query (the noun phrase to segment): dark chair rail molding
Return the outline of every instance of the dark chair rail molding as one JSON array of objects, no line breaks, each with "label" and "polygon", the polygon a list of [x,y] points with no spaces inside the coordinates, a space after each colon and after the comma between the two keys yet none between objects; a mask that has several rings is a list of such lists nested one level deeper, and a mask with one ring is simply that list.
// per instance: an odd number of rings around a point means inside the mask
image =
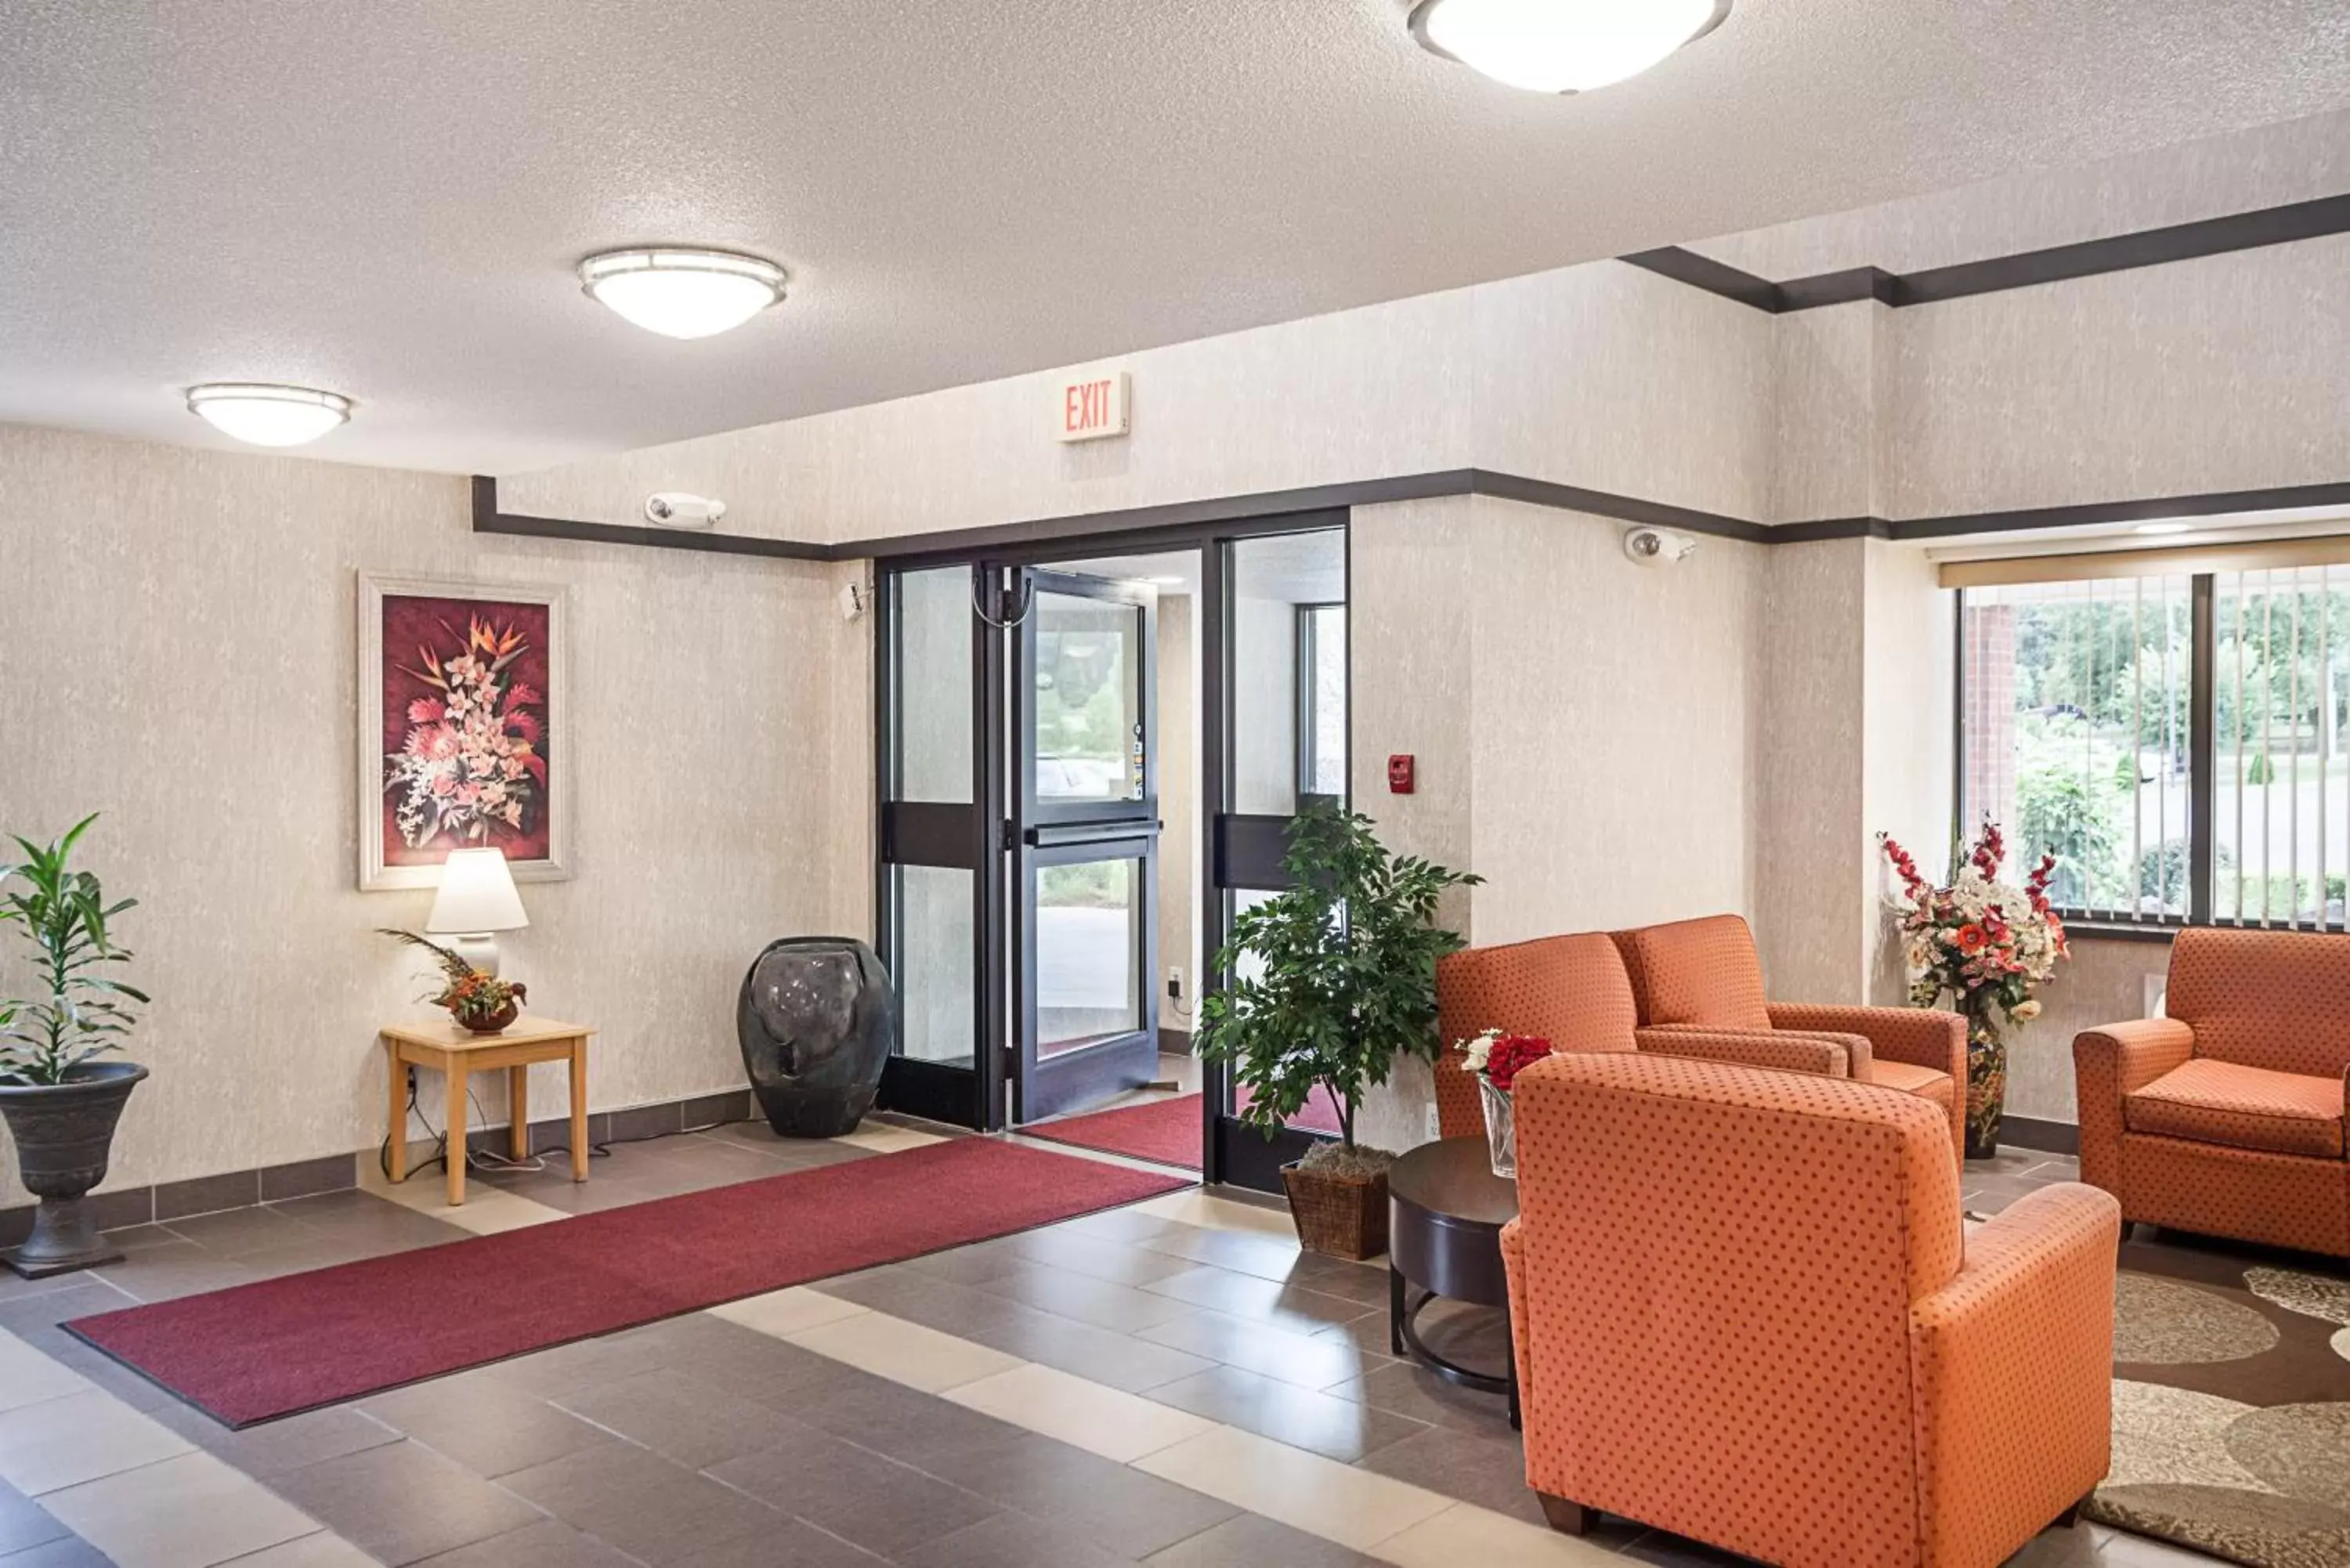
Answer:
[{"label": "dark chair rail molding", "polygon": [[2331,235],[2350,232],[2350,194],[2323,198],[1902,275],[1867,266],[1781,282],[1769,281],[1703,254],[1673,245],[1620,257],[1632,265],[1767,313],[1783,314],[1873,298],[1891,307],[1908,307]]},{"label": "dark chair rail molding", "polygon": [[1771,524],[1491,470],[1467,468],[953,530],[827,544],[556,519],[499,513],[494,477],[473,479],[473,532],[816,562],[957,560],[993,548],[1060,542],[1077,551],[1095,544],[1146,547],[1154,535],[1228,523],[1278,532],[1289,518],[1298,526],[1328,525],[1327,513],[1352,506],[1475,494],[1750,543],[1781,545],[1867,537],[1900,541],[2350,504],[2350,481],[1904,519],[1862,515]]}]

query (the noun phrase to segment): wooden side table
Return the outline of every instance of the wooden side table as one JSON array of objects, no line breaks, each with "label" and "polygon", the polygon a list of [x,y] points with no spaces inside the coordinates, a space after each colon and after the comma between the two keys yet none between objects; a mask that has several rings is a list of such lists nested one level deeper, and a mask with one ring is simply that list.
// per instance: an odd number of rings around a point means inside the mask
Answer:
[{"label": "wooden side table", "polygon": [[406,1179],[406,1067],[420,1066],[441,1071],[446,1078],[447,1200],[452,1207],[464,1203],[467,1085],[471,1072],[506,1069],[511,1118],[509,1153],[518,1160],[529,1156],[527,1068],[536,1063],[562,1062],[568,1064],[570,1099],[570,1146],[573,1180],[586,1181],[588,1169],[587,1050],[593,1028],[526,1015],[497,1035],[477,1035],[445,1018],[384,1027],[379,1032],[386,1051],[390,1105],[389,1178],[395,1183]]}]

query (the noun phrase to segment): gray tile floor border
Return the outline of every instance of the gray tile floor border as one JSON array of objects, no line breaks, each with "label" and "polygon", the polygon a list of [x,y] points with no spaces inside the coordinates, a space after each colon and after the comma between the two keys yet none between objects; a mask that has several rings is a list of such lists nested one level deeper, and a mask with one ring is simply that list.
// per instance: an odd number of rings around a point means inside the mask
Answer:
[{"label": "gray tile floor border", "polygon": [[[813,1568],[1156,1563],[1160,1568],[1345,1568],[1374,1560],[1148,1474],[702,1313],[644,1325],[233,1433],[62,1334],[56,1323],[234,1270],[257,1277],[338,1247],[371,1256],[468,1234],[361,1190],[302,1199],[126,1233],[126,1262],[39,1292],[0,1293],[0,1323],[116,1390],[145,1389],[143,1408],[389,1563],[647,1565],[806,1564]],[[1268,1238],[1182,1224],[1128,1208],[819,1282],[841,1298],[1522,1519],[1540,1520],[1530,1493],[1508,1481],[1518,1448],[1496,1398],[1459,1389],[1385,1352],[1383,1270],[1307,1256]],[[618,1150],[589,1184],[638,1200],[865,1156],[861,1151],[762,1147],[765,1128],[745,1124]],[[2036,1541],[2010,1568],[2208,1563],[2156,1544],[2093,1529]],[[0,1566],[27,1550],[69,1563],[72,1542],[28,1501],[0,1497]],[[1613,1521],[1596,1539],[1629,1561],[1687,1565],[1735,1561],[1692,1543]],[[2013,1169],[1969,1173],[1970,1206],[1991,1210],[2077,1168],[2068,1158],[2039,1156]],[[1466,1360],[1498,1352],[1492,1314],[1432,1312],[1428,1330]],[[578,1192],[563,1175],[481,1177],[536,1200]]]}]

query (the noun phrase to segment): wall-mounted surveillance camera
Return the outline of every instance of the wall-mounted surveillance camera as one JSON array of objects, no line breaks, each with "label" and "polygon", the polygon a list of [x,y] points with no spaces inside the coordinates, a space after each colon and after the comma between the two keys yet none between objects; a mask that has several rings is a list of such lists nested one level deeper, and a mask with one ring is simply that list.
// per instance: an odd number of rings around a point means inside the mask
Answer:
[{"label": "wall-mounted surveillance camera", "polygon": [[840,614],[845,621],[854,622],[865,615],[868,606],[868,592],[861,584],[851,582],[843,585],[836,597]]},{"label": "wall-mounted surveillance camera", "polygon": [[1624,549],[1628,558],[1641,565],[1652,566],[1675,564],[1692,555],[1699,545],[1695,537],[1662,530],[1644,527],[1627,531],[1624,538]]},{"label": "wall-mounted surveillance camera", "polygon": [[648,497],[644,505],[644,514],[648,522],[657,526],[675,528],[706,528],[713,525],[724,516],[726,509],[724,502],[683,493],[657,493]]}]

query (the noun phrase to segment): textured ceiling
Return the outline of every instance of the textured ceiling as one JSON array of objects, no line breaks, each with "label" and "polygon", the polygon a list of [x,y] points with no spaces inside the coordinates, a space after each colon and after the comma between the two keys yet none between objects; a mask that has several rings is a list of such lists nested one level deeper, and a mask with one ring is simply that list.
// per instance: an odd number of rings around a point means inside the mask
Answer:
[{"label": "textured ceiling", "polygon": [[[5,0],[0,36],[0,420],[216,442],[175,400],[187,382],[250,377],[324,385],[359,400],[357,421],[308,450],[321,458],[504,472],[1877,202],[2048,163],[2074,163],[2350,106],[2350,5],[2321,0],[1742,0],[1725,27],[1641,79],[1574,99],[1518,94],[1419,51],[1394,0]],[[569,270],[589,250],[650,241],[714,243],[773,254],[795,273],[795,298],[734,335],[693,344],[654,338],[582,298]]]}]

